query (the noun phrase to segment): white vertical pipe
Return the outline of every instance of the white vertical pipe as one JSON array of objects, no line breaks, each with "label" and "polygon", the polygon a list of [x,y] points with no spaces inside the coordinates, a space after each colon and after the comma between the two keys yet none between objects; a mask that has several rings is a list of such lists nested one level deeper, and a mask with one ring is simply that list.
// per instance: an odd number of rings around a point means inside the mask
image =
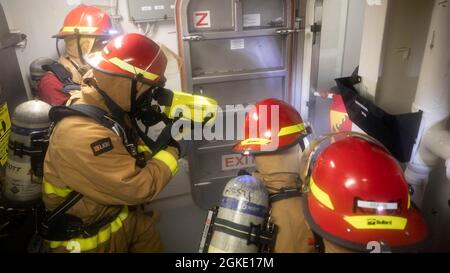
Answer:
[{"label": "white vertical pipe", "polygon": [[[422,204],[423,195],[428,179],[429,173],[439,157],[446,157],[443,153],[447,147],[440,147],[440,145],[449,145],[450,140],[445,132],[445,120],[450,116],[450,98],[449,94],[450,76],[450,2],[437,0],[434,6],[427,39],[427,45],[425,51],[418,84],[416,96],[413,106],[413,111],[423,110],[423,117],[418,139],[418,145],[414,148],[412,159],[409,164],[405,173],[408,182],[414,188],[413,200],[418,205]],[[448,157],[443,159],[448,160]]]}]

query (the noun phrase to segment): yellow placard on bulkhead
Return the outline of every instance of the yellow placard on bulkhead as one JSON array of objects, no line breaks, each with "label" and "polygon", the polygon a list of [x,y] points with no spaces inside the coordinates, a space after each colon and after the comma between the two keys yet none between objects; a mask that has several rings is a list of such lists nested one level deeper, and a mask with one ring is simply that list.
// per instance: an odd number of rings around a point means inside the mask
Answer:
[{"label": "yellow placard on bulkhead", "polygon": [[8,157],[8,149],[9,137],[11,129],[11,122],[8,110],[8,108],[6,101],[0,109],[0,163],[2,167],[6,162]]}]

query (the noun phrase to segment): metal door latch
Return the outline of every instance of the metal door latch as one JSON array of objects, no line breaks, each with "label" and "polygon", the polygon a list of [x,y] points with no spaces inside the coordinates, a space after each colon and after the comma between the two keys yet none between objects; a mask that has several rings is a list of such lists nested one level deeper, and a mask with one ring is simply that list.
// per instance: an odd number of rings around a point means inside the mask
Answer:
[{"label": "metal door latch", "polygon": [[189,36],[183,36],[182,40],[183,39],[185,41],[198,41],[203,39],[203,36],[199,35],[191,35]]},{"label": "metal door latch", "polygon": [[282,35],[287,35],[295,33],[298,33],[304,29],[301,28],[297,28],[299,29],[280,29],[276,30],[276,33]]}]

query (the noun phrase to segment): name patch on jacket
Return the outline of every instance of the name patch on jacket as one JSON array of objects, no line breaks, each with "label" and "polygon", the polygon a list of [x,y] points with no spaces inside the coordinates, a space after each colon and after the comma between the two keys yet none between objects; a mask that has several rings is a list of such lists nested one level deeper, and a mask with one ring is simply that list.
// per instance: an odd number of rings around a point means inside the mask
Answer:
[{"label": "name patch on jacket", "polygon": [[94,156],[98,156],[105,153],[110,151],[114,149],[113,148],[112,142],[110,138],[107,138],[100,140],[93,143],[91,145],[92,151],[93,149]]}]

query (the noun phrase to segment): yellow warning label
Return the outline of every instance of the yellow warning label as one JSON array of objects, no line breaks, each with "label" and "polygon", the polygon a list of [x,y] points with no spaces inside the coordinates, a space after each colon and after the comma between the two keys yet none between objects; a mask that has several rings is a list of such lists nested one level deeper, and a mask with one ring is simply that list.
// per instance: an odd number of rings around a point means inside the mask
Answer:
[{"label": "yellow warning label", "polygon": [[0,109],[0,163],[3,167],[7,160],[8,156],[8,147],[9,137],[11,129],[11,123],[7,105],[6,101]]}]

